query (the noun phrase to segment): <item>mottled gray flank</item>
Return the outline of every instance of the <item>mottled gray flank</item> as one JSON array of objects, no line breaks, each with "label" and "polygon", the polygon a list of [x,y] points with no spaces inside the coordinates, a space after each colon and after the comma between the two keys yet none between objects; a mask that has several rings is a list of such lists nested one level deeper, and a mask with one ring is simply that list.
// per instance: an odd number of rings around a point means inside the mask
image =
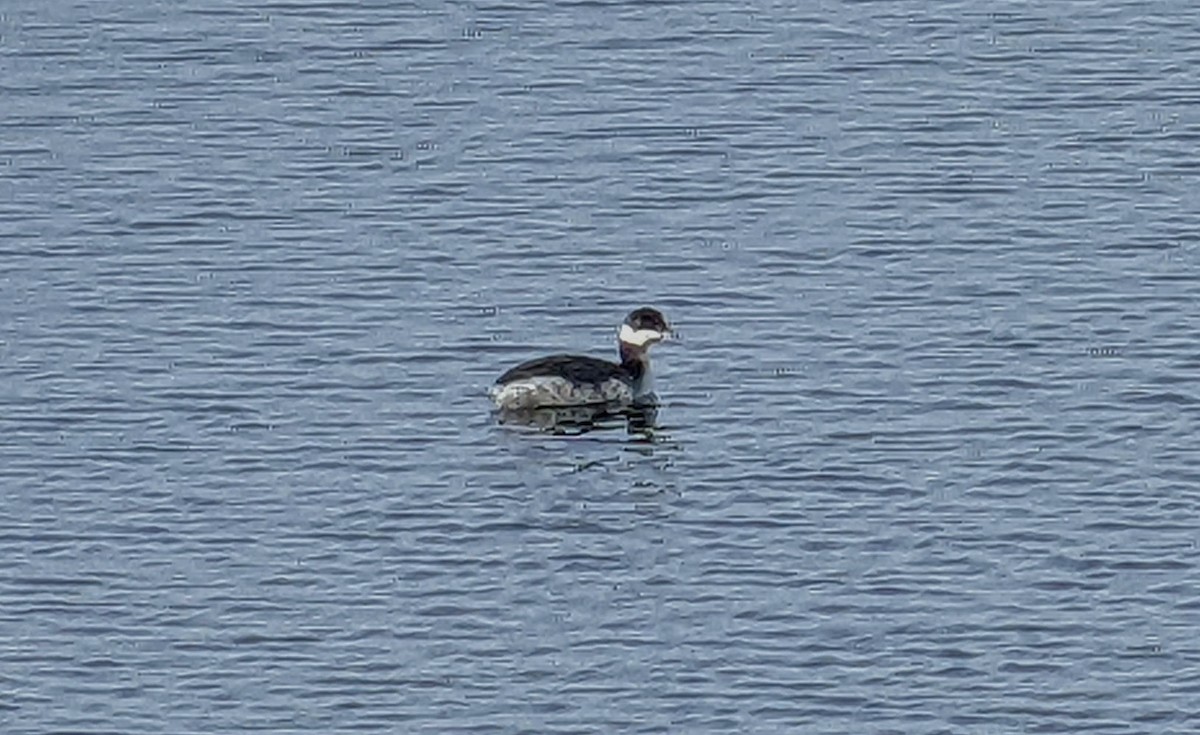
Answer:
[{"label": "mottled gray flank", "polygon": [[[86,2],[7,0],[0,9],[0,733],[193,733],[1194,733],[1200,731],[1200,157],[1200,5],[1189,2],[516,3]],[[681,338],[657,349],[657,429],[556,436],[496,423],[485,392],[497,374],[522,359],[559,350],[611,356],[614,323],[642,303],[662,307]]]},{"label": "mottled gray flank", "polygon": [[527,378],[493,386],[489,391],[490,396],[497,407],[512,410],[543,407],[567,407],[594,404],[629,404],[635,397],[631,385],[614,377],[597,384],[578,383],[559,377],[548,376]]}]

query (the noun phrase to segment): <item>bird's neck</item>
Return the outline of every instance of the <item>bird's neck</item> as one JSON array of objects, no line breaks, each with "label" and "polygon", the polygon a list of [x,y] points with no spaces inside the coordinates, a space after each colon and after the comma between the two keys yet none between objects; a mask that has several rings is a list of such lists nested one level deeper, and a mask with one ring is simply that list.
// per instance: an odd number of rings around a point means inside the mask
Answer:
[{"label": "bird's neck", "polygon": [[624,370],[630,375],[638,389],[639,393],[643,392],[642,388],[649,385],[650,365],[648,351],[645,347],[636,346],[622,341],[620,345],[621,364]]}]

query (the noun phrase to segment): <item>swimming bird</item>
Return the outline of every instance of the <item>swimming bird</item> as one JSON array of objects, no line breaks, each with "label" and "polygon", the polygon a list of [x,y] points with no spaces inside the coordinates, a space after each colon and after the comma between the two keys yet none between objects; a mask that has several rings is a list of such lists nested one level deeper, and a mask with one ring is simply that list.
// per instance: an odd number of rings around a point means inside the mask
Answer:
[{"label": "swimming bird", "polygon": [[668,337],[670,329],[663,315],[656,309],[643,307],[629,313],[620,328],[618,336],[620,362],[616,363],[594,357],[562,354],[533,359],[517,365],[500,376],[489,392],[497,408],[510,411],[544,408],[591,406],[628,406],[649,395],[652,387],[650,371],[649,348]]}]

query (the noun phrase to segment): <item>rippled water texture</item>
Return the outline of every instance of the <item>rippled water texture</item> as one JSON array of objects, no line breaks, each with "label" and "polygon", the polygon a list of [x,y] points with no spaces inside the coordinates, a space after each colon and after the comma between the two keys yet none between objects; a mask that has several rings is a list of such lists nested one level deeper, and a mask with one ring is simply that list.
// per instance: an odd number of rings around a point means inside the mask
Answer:
[{"label": "rippled water texture", "polygon": [[[436,4],[287,2],[113,3],[11,0],[0,7],[0,725],[2,733],[405,732],[1195,733],[1200,730],[1200,466],[1197,453],[1200,6],[1187,2],[1007,4],[977,2]],[[496,421],[484,393],[495,376],[521,359],[563,350],[615,357],[615,328],[631,307],[659,306],[680,336],[655,350],[657,415],[556,434]]]}]

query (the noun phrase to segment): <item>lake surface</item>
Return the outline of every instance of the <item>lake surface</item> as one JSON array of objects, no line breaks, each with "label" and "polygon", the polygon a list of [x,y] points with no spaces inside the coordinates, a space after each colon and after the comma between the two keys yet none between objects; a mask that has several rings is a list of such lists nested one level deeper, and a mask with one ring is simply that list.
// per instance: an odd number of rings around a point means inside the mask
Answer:
[{"label": "lake surface", "polygon": [[[1200,5],[1176,1],[997,6],[985,2],[717,3],[436,4],[293,2],[109,3],[15,0],[0,10],[0,723],[3,733],[442,732],[1193,733],[1200,729],[1200,287]],[[654,352],[661,407],[651,426],[558,435],[496,423],[484,390],[511,363],[549,351],[615,355],[615,327],[632,307],[661,307],[680,336]]]}]

